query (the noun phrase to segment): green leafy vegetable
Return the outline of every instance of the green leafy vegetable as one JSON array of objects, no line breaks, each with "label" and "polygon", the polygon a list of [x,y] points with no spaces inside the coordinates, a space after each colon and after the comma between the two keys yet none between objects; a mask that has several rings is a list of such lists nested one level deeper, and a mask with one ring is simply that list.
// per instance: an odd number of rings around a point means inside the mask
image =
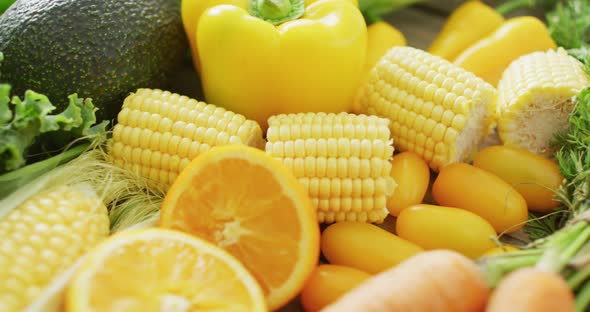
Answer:
[{"label": "green leafy vegetable", "polygon": [[548,12],[546,16],[550,34],[558,45],[567,49],[573,49],[590,48],[590,3],[586,0],[571,0],[569,1],[559,2],[553,10]]},{"label": "green leafy vegetable", "polygon": [[[4,197],[31,180],[80,155],[92,141],[101,138],[105,135],[108,122],[104,121],[97,124],[95,113],[97,109],[90,99],[79,99],[76,94],[69,95],[69,104],[62,113],[52,114],[56,108],[46,96],[30,90],[26,91],[23,99],[16,96],[10,97],[11,85],[0,83],[0,198]],[[0,63],[4,55],[0,52]]]},{"label": "green leafy vegetable", "polygon": [[[40,134],[51,133],[62,140],[68,137],[79,137],[98,134],[97,128],[104,128],[107,124],[101,123],[91,130],[91,126],[97,122],[94,113],[96,109],[90,99],[79,99],[75,93],[69,97],[69,105],[61,114],[49,115],[55,108],[46,96],[30,90],[26,91],[24,99],[15,96],[9,103],[10,86],[6,84],[0,84],[0,172],[8,172],[24,166],[27,162],[28,152]],[[14,112],[9,108],[12,103]]]}]

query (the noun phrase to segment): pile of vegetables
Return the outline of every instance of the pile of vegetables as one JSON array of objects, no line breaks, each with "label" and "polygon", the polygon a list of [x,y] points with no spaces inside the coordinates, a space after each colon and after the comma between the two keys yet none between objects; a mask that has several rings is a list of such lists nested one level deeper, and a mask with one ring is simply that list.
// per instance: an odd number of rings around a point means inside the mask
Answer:
[{"label": "pile of vegetables", "polygon": [[[181,17],[195,70],[201,79],[207,103],[153,86],[139,86],[123,100],[116,121],[97,120],[100,104],[72,92],[63,111],[56,111],[55,100],[29,89],[22,98],[12,93],[10,81],[0,81],[0,281],[0,300],[11,310],[75,311],[100,300],[101,292],[74,290],[105,274],[126,276],[133,287],[159,292],[145,307],[190,309],[199,306],[224,309],[278,310],[296,302],[306,311],[585,311],[590,309],[590,3],[584,0],[562,1],[511,0],[496,8],[471,0],[461,5],[450,16],[431,46],[425,51],[408,46],[402,33],[380,18],[386,14],[421,1],[335,0],[262,0],[224,5],[195,0],[181,1]],[[146,278],[146,285],[133,284],[124,266],[134,262],[159,272]],[[200,296],[186,285],[220,277],[242,276],[239,283],[215,279],[212,295]],[[111,295],[112,305],[143,304],[140,294],[102,289]],[[504,17],[523,7],[544,9],[546,21],[530,16]],[[173,285],[170,290],[151,289],[151,283]],[[32,268],[37,258],[48,260],[37,272]],[[123,265],[107,266],[120,252]],[[200,252],[214,258],[212,262],[198,260]],[[144,257],[133,249],[148,250],[153,257]]]}]

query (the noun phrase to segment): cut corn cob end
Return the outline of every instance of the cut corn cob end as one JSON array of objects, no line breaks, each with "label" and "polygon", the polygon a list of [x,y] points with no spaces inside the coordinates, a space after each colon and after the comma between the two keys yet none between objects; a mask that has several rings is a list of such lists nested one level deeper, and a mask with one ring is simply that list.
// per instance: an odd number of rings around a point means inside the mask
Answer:
[{"label": "cut corn cob end", "polygon": [[68,186],[58,186],[29,198],[0,220],[0,275],[0,301],[2,305],[2,311],[20,311],[33,302],[63,273],[72,267],[78,259],[97,243],[109,235],[109,220],[107,210],[102,201],[89,191]]},{"label": "cut corn cob end", "polygon": [[438,171],[443,166],[450,163],[467,161],[471,159],[486,136],[491,133],[494,117],[496,91],[494,87],[473,74],[457,66],[442,58],[412,47],[394,47],[384,55],[370,73],[368,82],[363,89],[363,94],[360,100],[362,113],[387,118],[391,121],[390,126],[395,148],[401,151],[412,151],[423,157],[434,171]]},{"label": "cut corn cob end", "polygon": [[569,123],[569,116],[574,106],[577,94],[590,85],[590,79],[583,69],[583,64],[566,52],[562,47],[557,50],[551,50],[544,52],[536,52],[523,56],[511,63],[504,73],[498,85],[498,131],[503,144],[520,147],[539,154],[547,156],[553,155],[555,151],[550,146],[556,132],[567,130]]},{"label": "cut corn cob end", "polygon": [[113,130],[113,138],[109,145],[109,151],[116,165],[135,172],[165,189],[169,187],[180,172],[198,155],[216,146],[235,144],[246,145],[263,149],[265,141],[260,126],[254,121],[220,107],[202,102],[174,93],[157,89],[139,89],[125,99],[121,111],[118,116],[118,123]]},{"label": "cut corn cob end", "polygon": [[386,203],[387,198],[392,195],[396,185],[394,180],[390,176],[391,165],[390,160],[394,151],[387,120],[376,116],[358,115],[346,113],[298,113],[271,116],[268,120],[269,127],[267,133],[266,152],[289,168],[308,193],[317,210],[319,223],[330,223],[344,221],[354,221],[376,223],[382,223],[388,214]]}]

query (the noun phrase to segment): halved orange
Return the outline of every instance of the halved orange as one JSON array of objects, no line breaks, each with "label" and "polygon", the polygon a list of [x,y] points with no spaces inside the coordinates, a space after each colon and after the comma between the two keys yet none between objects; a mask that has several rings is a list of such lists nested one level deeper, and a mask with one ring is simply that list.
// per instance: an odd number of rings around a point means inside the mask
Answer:
[{"label": "halved orange", "polygon": [[264,294],[258,283],[241,262],[222,249],[206,241],[179,231],[152,228],[124,231],[113,235],[88,253],[74,274],[66,293],[66,311],[86,312],[91,311],[190,311],[267,311]]},{"label": "halved orange", "polygon": [[262,151],[248,146],[231,145],[216,147],[198,156],[181,172],[167,193],[161,210],[160,226],[176,229],[202,237],[225,249],[241,261],[255,277],[263,289],[270,310],[278,309],[298,294],[318,262],[319,254],[319,228],[314,207],[307,193],[294,176],[284,165]]}]

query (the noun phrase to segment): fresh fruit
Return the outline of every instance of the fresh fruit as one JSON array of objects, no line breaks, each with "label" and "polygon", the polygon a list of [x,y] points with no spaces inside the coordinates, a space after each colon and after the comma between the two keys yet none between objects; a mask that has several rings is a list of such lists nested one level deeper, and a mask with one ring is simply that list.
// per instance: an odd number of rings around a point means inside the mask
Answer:
[{"label": "fresh fruit", "polygon": [[427,163],[421,157],[414,153],[409,152],[403,152],[394,156],[391,162],[392,166],[391,175],[397,185],[397,187],[392,196],[387,199],[387,207],[391,215],[397,216],[404,209],[412,205],[422,203],[424,197],[428,188],[430,179],[430,171]]},{"label": "fresh fruit", "polygon": [[74,274],[67,291],[67,311],[77,312],[96,311],[259,311],[267,311],[263,292],[254,278],[240,262],[224,250],[196,237],[177,231],[156,228],[152,229],[131,230],[113,235],[90,252],[85,258]]},{"label": "fresh fruit", "polygon": [[474,159],[473,165],[492,173],[502,179],[516,189],[526,200],[528,209],[533,211],[547,213],[561,204],[556,200],[556,193],[562,183],[563,178],[556,163],[542,156],[538,155],[523,148],[504,146],[499,145],[486,148],[478,152]]},{"label": "fresh fruit", "polygon": [[68,104],[67,95],[75,93],[82,98],[91,98],[98,108],[97,115],[98,120],[113,119],[120,108],[124,98],[138,87],[165,88],[184,60],[188,46],[180,15],[180,0],[153,0],[131,1],[109,0],[19,0],[0,17],[0,51],[4,53],[5,60],[2,64],[2,80],[10,82],[13,86],[15,94],[22,94],[28,89],[44,94],[54,101],[57,111],[62,111]]},{"label": "fresh fruit", "polygon": [[440,249],[448,249],[456,251],[470,258],[476,258],[495,246],[493,239],[496,235],[494,228],[485,220],[479,216],[469,211],[457,208],[445,207],[430,205],[416,205],[403,210],[400,214],[396,222],[396,231],[399,237],[414,243],[427,250]]},{"label": "fresh fruit", "polygon": [[306,312],[319,311],[324,307],[334,302],[343,295],[371,277],[371,275],[363,271],[349,267],[329,264],[322,264],[316,268],[307,282],[301,293],[301,303]]},{"label": "fresh fruit", "polygon": [[262,151],[251,147],[235,145],[211,148],[194,159],[180,174],[167,192],[161,211],[160,226],[180,230],[203,238],[225,249],[243,262],[261,284],[270,310],[276,310],[298,294],[317,263],[319,255],[319,228],[313,207],[307,193],[285,166]]},{"label": "fresh fruit", "polygon": [[504,232],[511,233],[523,227],[528,218],[528,213],[526,201],[513,187],[494,174],[465,163],[456,163],[444,167],[435,180],[432,187],[432,194],[435,201],[440,205],[465,209],[475,213],[488,221],[498,233]]},{"label": "fresh fruit", "polygon": [[422,248],[383,229],[375,225],[358,222],[338,222],[327,227],[323,232],[321,238],[321,251],[331,264],[343,265],[359,269],[372,274],[378,273],[396,265],[408,258],[423,251]]}]

